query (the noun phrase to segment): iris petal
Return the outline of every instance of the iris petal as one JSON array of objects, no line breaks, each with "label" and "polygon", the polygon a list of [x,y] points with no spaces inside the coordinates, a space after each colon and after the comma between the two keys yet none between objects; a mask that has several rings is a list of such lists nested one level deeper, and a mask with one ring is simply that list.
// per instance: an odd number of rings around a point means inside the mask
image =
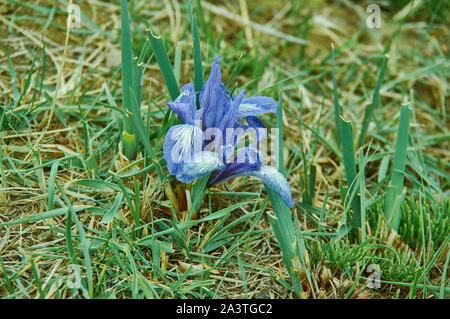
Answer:
[{"label": "iris petal", "polygon": [[[253,176],[259,178],[265,184],[279,195],[281,199],[285,202],[288,207],[292,208],[294,204],[288,182],[284,176],[273,167],[265,165],[261,165],[258,170],[247,171],[229,176],[225,179],[231,178],[242,176]],[[225,181],[226,180],[221,178],[219,182]],[[217,183],[217,181],[214,182]]]},{"label": "iris petal", "polygon": [[277,109],[277,104],[273,98],[262,96],[257,96],[243,99],[239,107],[237,115],[239,119],[242,119],[243,117],[270,112],[276,113]]},{"label": "iris petal", "polygon": [[225,166],[216,153],[207,151],[204,151],[199,153],[194,154],[193,161],[184,165],[182,170],[176,175],[177,179],[184,183],[190,183],[195,180],[200,178],[215,170],[222,170]]},{"label": "iris petal", "polygon": [[194,118],[194,113],[191,108],[190,104],[177,102],[168,102],[167,104],[173,112],[177,114],[185,124],[193,124]]},{"label": "iris petal", "polygon": [[243,89],[231,103],[230,106],[226,109],[222,121],[224,125],[224,128],[227,128],[234,127],[237,121],[237,117],[242,100],[243,101],[245,93],[246,93]]},{"label": "iris petal", "polygon": [[263,159],[262,155],[259,151],[254,148],[250,147],[247,147],[240,149],[236,155],[231,162],[227,163],[225,168],[221,171],[213,174],[208,182],[209,185],[221,183],[230,178],[251,171],[258,170],[262,163]]},{"label": "iris petal", "polygon": [[182,93],[172,102],[168,102],[167,104],[171,109],[175,113],[181,118],[184,123],[189,124],[193,124],[196,110],[195,101],[195,94],[193,85],[190,83],[182,86]]},{"label": "iris petal", "polygon": [[266,139],[268,135],[268,131],[266,127],[258,117],[254,116],[247,116],[246,119],[250,129],[254,129],[257,137],[257,141],[255,142],[258,144],[262,141]]},{"label": "iris petal", "polygon": [[213,128],[217,128],[222,130],[226,127],[226,123],[224,119],[226,115],[230,110],[230,99],[229,97],[220,86],[217,86],[213,88],[212,87],[209,93],[211,98],[208,102],[201,102],[201,106],[204,110],[203,115],[203,129]]},{"label": "iris petal", "polygon": [[275,168],[270,166],[265,165],[261,165],[261,167],[256,171],[248,172],[246,175],[257,177],[265,184],[279,195],[289,208],[293,208],[294,202],[292,199],[290,188],[288,182],[284,176]]},{"label": "iris petal", "polygon": [[201,152],[203,136],[203,132],[196,126],[187,124],[179,124],[181,125],[176,125],[170,128],[166,135],[163,147],[164,159],[166,160],[168,169],[170,174],[175,175],[182,171],[183,167],[186,163],[193,162],[194,154]]},{"label": "iris petal", "polygon": [[221,71],[218,63],[222,57],[218,57],[213,63],[210,75],[204,86],[201,91],[200,96],[200,103],[201,107],[205,109],[205,113],[210,111],[214,112],[213,108],[217,103],[217,97],[218,99],[217,93],[220,88],[221,84]]}]

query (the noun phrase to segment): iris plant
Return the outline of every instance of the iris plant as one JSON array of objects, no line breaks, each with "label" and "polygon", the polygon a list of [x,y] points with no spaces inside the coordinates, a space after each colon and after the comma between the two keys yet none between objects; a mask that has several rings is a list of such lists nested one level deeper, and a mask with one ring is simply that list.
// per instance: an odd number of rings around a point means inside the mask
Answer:
[{"label": "iris plant", "polygon": [[[276,168],[263,164],[262,155],[258,147],[261,141],[267,138],[267,130],[260,120],[254,115],[270,112],[276,112],[277,104],[272,98],[261,96],[244,98],[245,91],[241,91],[235,98],[221,82],[221,71],[218,64],[220,57],[214,61],[210,75],[200,92],[195,92],[193,83],[186,84],[182,88],[182,92],[179,97],[168,105],[181,119],[185,123],[171,127],[167,133],[163,146],[164,156],[170,174],[175,175],[178,180],[184,183],[190,183],[209,174],[207,185],[211,186],[239,176],[252,176],[257,177],[280,196],[288,207],[292,207],[294,203],[291,197],[291,192],[287,180]],[[249,129],[256,132],[256,140],[251,145],[242,147],[240,141]],[[247,124],[242,124],[244,117]]]}]

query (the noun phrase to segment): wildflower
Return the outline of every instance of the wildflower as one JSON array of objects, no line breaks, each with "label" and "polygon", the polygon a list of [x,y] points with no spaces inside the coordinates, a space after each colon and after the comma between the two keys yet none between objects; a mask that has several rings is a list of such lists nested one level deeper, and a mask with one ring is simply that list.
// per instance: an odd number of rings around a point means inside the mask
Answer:
[{"label": "wildflower", "polygon": [[[210,75],[200,93],[195,91],[192,83],[182,86],[182,93],[175,101],[167,103],[171,110],[177,114],[185,124],[172,126],[167,133],[163,146],[164,157],[170,174],[175,175],[178,180],[184,183],[189,183],[211,173],[207,182],[208,186],[220,183],[232,178],[240,176],[252,176],[257,177],[280,196],[289,207],[294,206],[289,185],[285,177],[275,168],[263,164],[261,154],[258,148],[259,143],[267,137],[267,129],[255,115],[270,112],[276,112],[277,104],[272,98],[261,96],[244,98],[245,91],[242,91],[234,98],[221,82],[221,71],[218,65],[220,57],[214,61]],[[239,142],[250,128],[257,133],[256,140],[252,145],[239,148]],[[197,94],[199,94],[199,108],[197,110]],[[240,123],[245,118],[247,124]]]}]

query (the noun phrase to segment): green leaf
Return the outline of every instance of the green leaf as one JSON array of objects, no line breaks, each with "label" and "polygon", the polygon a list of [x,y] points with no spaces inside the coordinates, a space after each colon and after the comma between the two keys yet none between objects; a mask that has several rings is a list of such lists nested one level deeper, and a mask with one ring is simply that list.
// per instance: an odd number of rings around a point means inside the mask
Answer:
[{"label": "green leaf", "polygon": [[175,78],[177,82],[178,84],[179,82],[181,66],[182,48],[180,43],[178,43],[175,50],[174,69],[173,67],[174,71]]},{"label": "green leaf", "polygon": [[47,187],[48,193],[48,209],[49,211],[53,210],[54,206],[55,185],[56,176],[58,169],[59,161],[55,161],[52,165],[50,173],[50,175],[48,183],[48,189]]},{"label": "green leaf", "polygon": [[206,185],[211,173],[207,175],[196,181],[192,188],[192,205],[190,209],[188,214],[187,221],[191,220],[194,210],[197,211],[200,209],[206,190]]},{"label": "green leaf", "polygon": [[[122,74],[122,97],[124,110],[125,112],[123,118],[123,126],[124,132],[122,135],[122,141],[125,155],[131,160],[135,159],[138,152],[138,144],[134,132],[134,127],[132,123],[132,117],[133,111],[131,97],[131,92],[133,89],[137,89],[136,82],[136,78],[139,74],[133,65],[133,58],[131,44],[130,24],[128,15],[127,0],[121,0],[121,23],[122,27],[121,40],[121,46],[122,62],[121,66]],[[140,89],[139,91],[139,97],[140,95]]]},{"label": "green leaf", "polygon": [[388,58],[389,57],[385,56],[382,63],[378,78],[375,89],[373,95],[372,102],[370,106],[366,108],[363,122],[361,132],[359,137],[358,146],[360,147],[364,144],[365,138],[369,124],[372,119],[374,110],[379,100],[379,93],[382,83],[387,64]]},{"label": "green leaf", "polygon": [[280,92],[279,99],[277,110],[277,114],[276,125],[278,130],[277,151],[278,156],[277,157],[277,163],[279,168],[279,172],[285,176],[286,176],[285,167],[284,168],[283,149],[283,116],[282,95]]},{"label": "green leaf", "polygon": [[[356,175],[355,152],[353,142],[353,135],[351,122],[345,121],[340,115],[340,124],[339,126],[341,131],[340,133],[342,145],[342,149],[344,160],[344,166],[345,170],[348,189],[346,193],[346,197],[353,192],[356,192]],[[361,227],[361,221],[360,200],[358,195],[354,195],[352,202],[352,207],[355,213],[352,219],[352,224],[356,227]]]},{"label": "green leaf", "polygon": [[118,193],[113,204],[111,208],[104,216],[101,221],[103,223],[108,223],[112,222],[117,211],[120,206],[123,197],[123,193]]},{"label": "green leaf", "polygon": [[[272,205],[275,216],[268,215],[272,228],[282,251],[283,259],[293,284],[296,294],[299,295],[303,290],[299,277],[297,273],[299,267],[305,268],[303,256],[299,251],[295,245],[299,243],[303,248],[303,238],[296,233],[290,209],[286,205],[284,201],[271,189],[265,184],[265,188]],[[283,141],[282,108],[282,97],[280,93],[277,115],[278,142],[277,149],[277,161],[280,173],[284,174],[284,165],[282,153]]]},{"label": "green leaf", "polygon": [[400,206],[402,198],[406,158],[409,133],[409,124],[411,111],[409,105],[405,103],[401,108],[399,126],[398,128],[396,145],[395,149],[394,158],[390,183],[386,193],[385,212],[385,217],[391,228],[397,231],[401,220],[401,211]]},{"label": "green leaf", "polygon": [[[37,222],[45,220],[51,218],[64,215],[68,213],[68,208],[66,207],[61,207],[63,208],[53,209],[53,210],[41,213],[37,213],[27,217],[20,219],[2,223],[0,223],[0,226],[8,226],[27,223],[32,222]],[[72,208],[75,213],[86,209],[92,207],[90,206],[74,206]]]},{"label": "green leaf", "polygon": [[[202,60],[198,27],[196,18],[193,14],[190,0],[185,0],[186,4],[188,8],[189,18],[190,19],[191,31],[193,39],[193,45],[194,67],[194,88],[196,92],[202,91],[203,83],[203,79]],[[199,106],[199,96],[197,96],[197,106]]]},{"label": "green leaf", "polygon": [[147,34],[151,44],[154,54],[167,88],[169,92],[171,99],[174,100],[180,95],[178,84],[167,53],[160,35],[154,34],[152,29],[148,29]]},{"label": "green leaf", "polygon": [[335,62],[334,47],[333,45],[332,52],[332,76],[333,88],[334,106],[334,110],[335,124],[336,128],[335,135],[337,143],[339,144],[341,131],[340,126],[341,121],[340,120],[341,112],[338,99],[337,86],[336,82],[335,69]]},{"label": "green leaf", "polygon": [[85,266],[88,285],[89,297],[93,298],[93,274],[90,254],[89,250],[90,246],[90,242],[87,236],[83,226],[79,220],[73,208],[73,207],[63,189],[60,185],[57,185],[62,196],[68,208],[68,216],[67,227],[66,229],[71,238],[70,220],[72,220],[77,227],[80,240],[81,244],[81,249],[83,252],[84,262]]}]

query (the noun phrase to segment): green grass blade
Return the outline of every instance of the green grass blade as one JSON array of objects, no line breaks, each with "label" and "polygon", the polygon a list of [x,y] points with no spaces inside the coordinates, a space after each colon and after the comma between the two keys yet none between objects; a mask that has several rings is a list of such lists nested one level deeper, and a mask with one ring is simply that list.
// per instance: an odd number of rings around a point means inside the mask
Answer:
[{"label": "green grass blade", "polygon": [[[344,166],[345,170],[348,189],[346,195],[352,194],[352,193],[355,188],[356,184],[356,175],[355,152],[353,142],[353,137],[352,126],[351,122],[344,120],[340,115],[340,124],[339,126],[341,131],[340,133],[342,145],[342,149],[344,160]],[[355,195],[352,201],[352,207],[355,213],[352,219],[352,224],[356,227],[361,227],[361,217],[360,212],[359,197]]]},{"label": "green grass blade", "polygon": [[394,156],[392,172],[390,184],[386,193],[385,216],[392,229],[397,230],[399,226],[401,217],[400,203],[398,203],[403,191],[404,174],[409,133],[410,112],[411,114],[410,105],[406,104],[401,106],[400,118],[397,135],[397,138]]},{"label": "green grass blade", "polygon": [[360,190],[359,188],[360,198],[360,212],[361,220],[360,218],[361,230],[361,240],[363,243],[366,239],[366,206],[365,193],[366,189],[365,176],[365,166],[366,164],[364,156],[363,151],[361,148],[359,151],[359,182]]},{"label": "green grass blade", "polygon": [[[73,209],[73,207],[69,199],[65,193],[62,187],[58,184],[59,190],[69,210],[68,219],[70,215],[72,221],[73,221],[77,228],[80,239],[81,245],[81,249],[83,252],[84,262],[86,270],[86,274],[87,278],[89,295],[92,299],[94,290],[93,287],[93,274],[90,254],[89,250],[90,246],[90,242],[84,229],[84,228]],[[70,225],[68,221],[68,229],[70,234]]]},{"label": "green grass blade", "polygon": [[290,210],[277,194],[273,190],[266,186],[265,188],[272,205],[275,216],[267,215],[276,238],[280,246],[282,252],[283,260],[293,283],[296,294],[299,295],[303,290],[298,276],[293,272],[294,268],[293,262],[297,256],[294,255],[295,252],[292,245],[295,242],[294,227]]},{"label": "green grass blade", "polygon": [[[154,159],[154,155],[150,141],[150,137],[148,131],[145,126],[144,122],[140,114],[140,108],[138,104],[137,98],[133,92],[131,92],[131,98],[133,111],[132,118],[132,122],[134,126],[136,132],[139,139],[144,146],[148,153],[150,158]],[[160,178],[162,179],[164,177],[159,165],[156,165],[155,167]]]},{"label": "green grass blade", "polygon": [[[192,11],[192,8],[190,0],[186,0],[186,4],[188,8],[191,30],[193,41],[194,70],[194,87],[196,92],[202,91],[203,83],[203,79],[202,60],[199,35],[198,29],[197,20]],[[199,97],[197,94],[197,106],[199,106]]]},{"label": "green grass blade", "polygon": [[189,210],[187,221],[191,220],[192,216],[194,212],[199,210],[205,194],[207,182],[211,174],[211,173],[199,179],[193,186],[192,189],[192,205]]},{"label": "green grass blade", "polygon": [[101,221],[103,223],[108,223],[112,222],[120,205],[122,201],[123,195],[123,193],[118,193],[111,208],[104,216]]},{"label": "green grass blade", "polygon": [[123,106],[131,112],[131,106],[130,87],[132,87],[133,79],[132,63],[132,59],[131,38],[127,4],[127,0],[121,0],[121,23],[122,27],[121,40],[121,49],[122,59],[121,63],[122,67],[122,90]]},{"label": "green grass blade", "polygon": [[122,101],[125,113],[123,117],[123,127],[124,131],[122,135],[122,141],[125,155],[131,160],[135,159],[138,151],[138,145],[135,137],[133,124],[132,123],[132,116],[133,112],[131,98],[131,91],[134,86],[135,79],[132,73],[137,73],[133,71],[133,58],[131,44],[130,24],[128,14],[127,0],[121,0],[121,20],[122,30],[121,37],[121,44],[122,64],[121,68],[122,74]]},{"label": "green grass blade", "polygon": [[448,252],[442,276],[440,290],[439,298],[441,299],[445,299],[445,291],[446,287],[445,287],[447,276],[448,268],[450,260],[450,252]]},{"label": "green grass blade", "polygon": [[277,163],[279,172],[286,176],[283,154],[283,116],[282,95],[280,92],[279,99],[277,110],[277,116],[276,123],[278,136],[277,137]]},{"label": "green grass blade", "polygon": [[234,66],[232,71],[228,79],[226,86],[226,90],[229,90],[232,83],[234,79],[238,73],[240,69],[242,64],[242,60],[243,54],[240,54],[238,60]]},{"label": "green grass blade", "polygon": [[16,83],[16,73],[12,63],[11,57],[7,46],[4,43],[3,45],[4,49],[7,56],[8,63],[10,74],[11,85],[13,89],[13,96],[14,106],[16,106],[20,98],[20,93]]},{"label": "green grass blade", "polygon": [[374,110],[379,100],[380,95],[379,94],[387,64],[388,58],[389,57],[385,56],[382,63],[378,78],[374,92],[371,105],[366,109],[361,131],[358,142],[358,146],[361,147],[364,143],[369,124],[372,119]]},{"label": "green grass blade", "polygon": [[333,90],[334,110],[334,114],[336,130],[335,133],[336,141],[339,145],[340,141],[341,130],[340,128],[341,122],[340,118],[341,114],[341,110],[339,104],[338,98],[337,87],[335,72],[335,62],[334,45],[332,48],[332,74]]},{"label": "green grass blade", "polygon": [[147,34],[155,56],[156,60],[158,64],[171,98],[174,101],[180,94],[179,87],[166,50],[163,43],[161,36],[156,34],[151,29],[147,29]]},{"label": "green grass blade", "polygon": [[177,44],[175,51],[174,68],[173,66],[175,78],[177,83],[179,83],[180,76],[181,70],[181,64],[182,52],[182,48],[180,43]]},{"label": "green grass blade", "polygon": [[[53,210],[41,213],[34,214],[30,216],[23,218],[7,222],[1,223],[0,222],[0,226],[9,226],[28,223],[33,222],[37,222],[67,214],[69,208],[65,207],[61,207],[63,208],[53,209]],[[88,208],[91,206],[76,206],[72,208],[74,212],[78,212]]]},{"label": "green grass blade", "polygon": [[59,161],[55,161],[52,165],[50,173],[50,175],[48,183],[48,209],[49,211],[53,210],[54,206],[55,185],[56,176],[58,169]]},{"label": "green grass blade", "polygon": [[132,85],[132,91],[134,94],[137,100],[137,104],[140,115],[141,96],[141,92],[142,88],[141,86],[142,72],[142,66],[143,64],[138,62],[138,58],[134,57],[132,61],[133,80]]}]

